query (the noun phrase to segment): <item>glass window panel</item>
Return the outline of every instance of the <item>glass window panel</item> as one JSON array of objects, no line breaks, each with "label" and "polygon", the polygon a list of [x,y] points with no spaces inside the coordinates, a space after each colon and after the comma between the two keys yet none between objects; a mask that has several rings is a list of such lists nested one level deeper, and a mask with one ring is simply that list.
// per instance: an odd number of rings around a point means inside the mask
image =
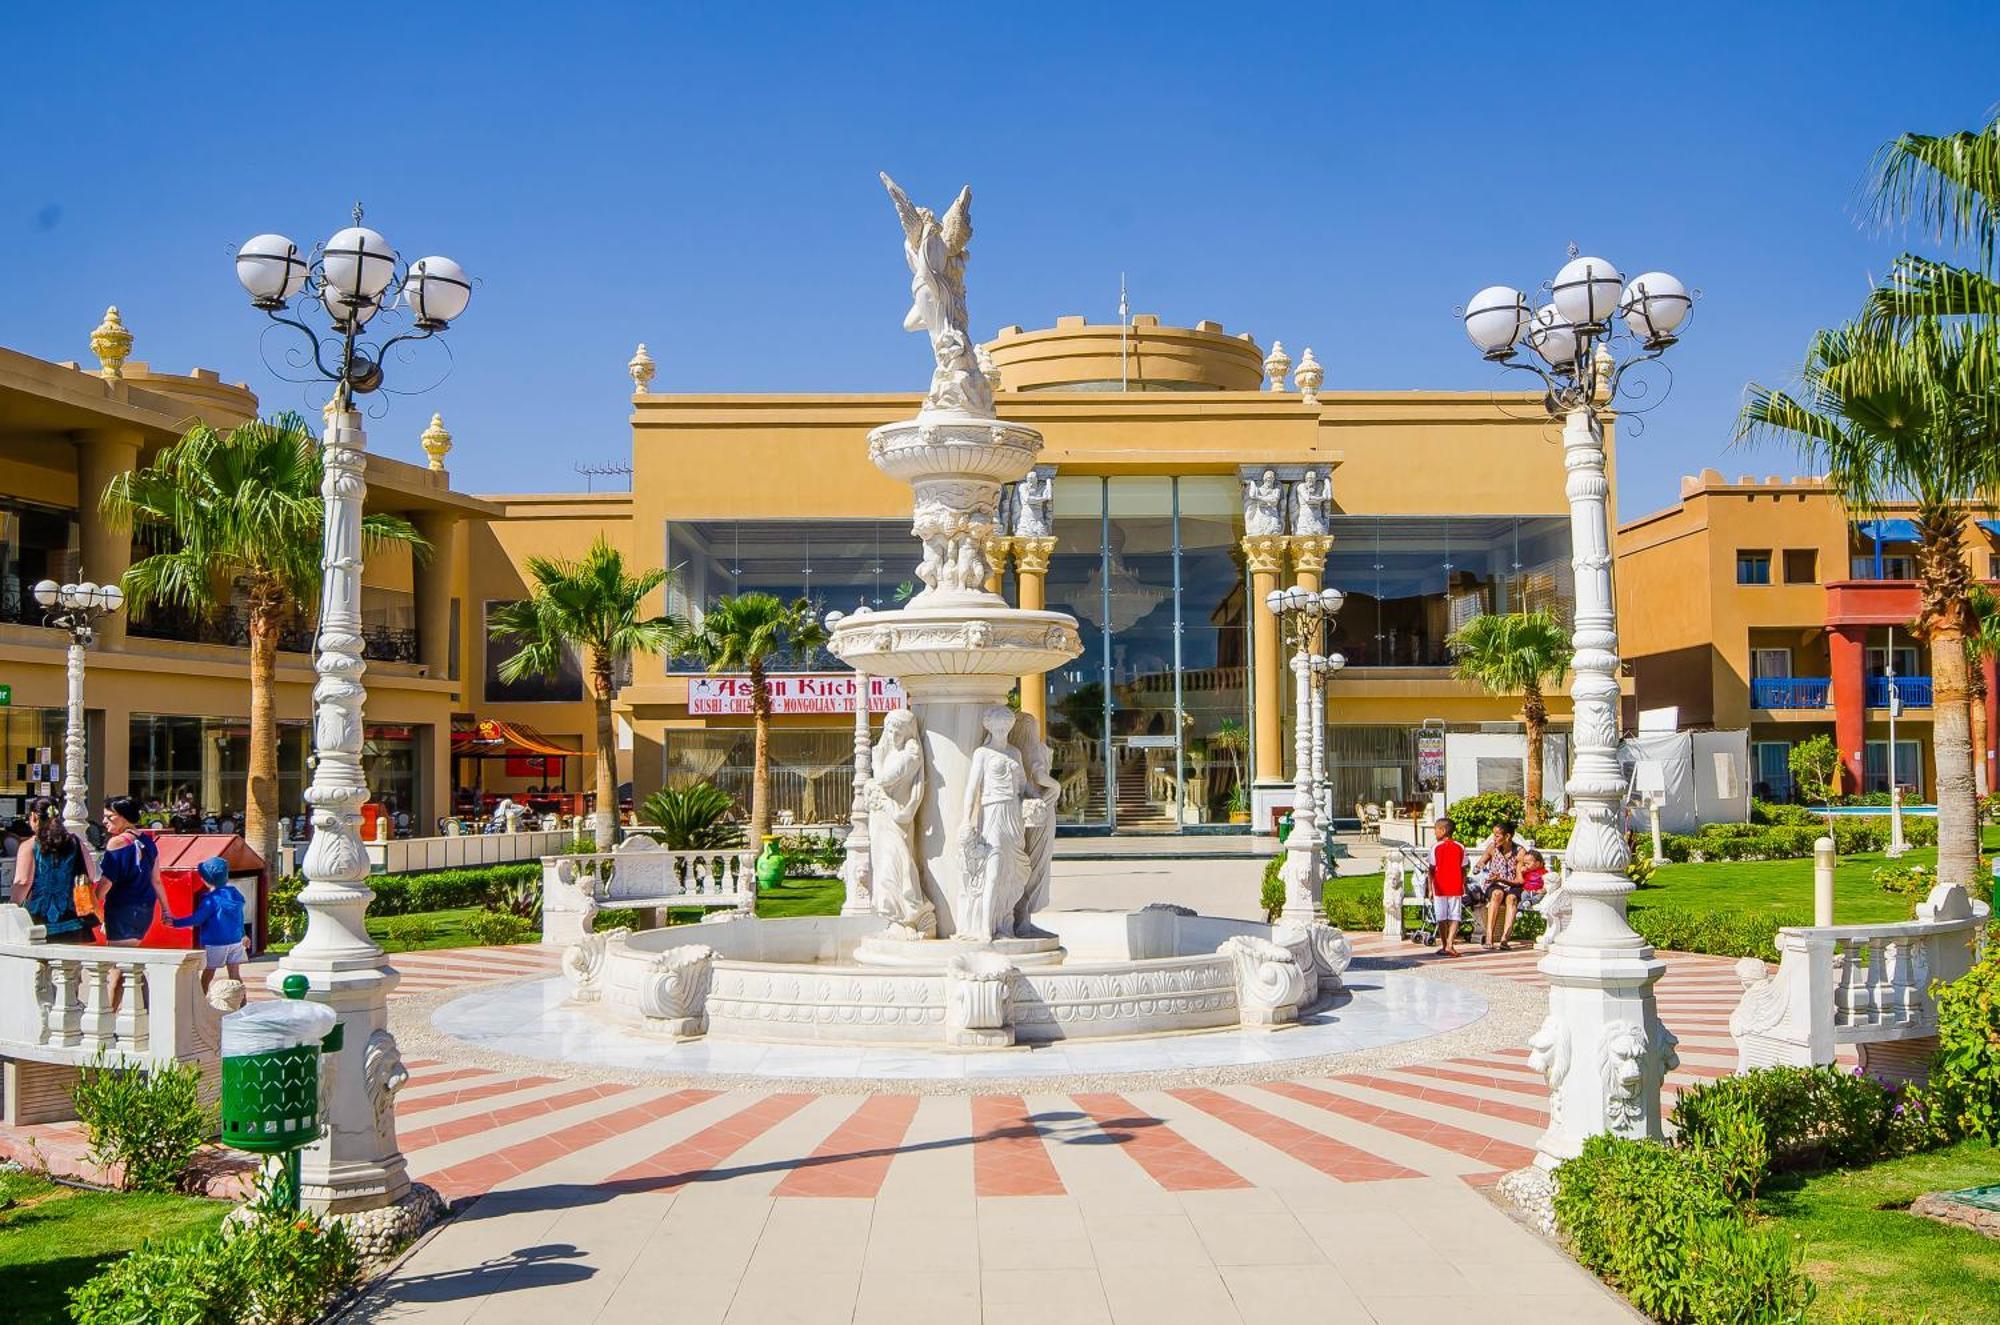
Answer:
[{"label": "glass window panel", "polygon": [[1053,532],[1057,542],[1046,579],[1046,603],[1049,610],[1066,612],[1077,618],[1083,652],[1070,663],[1048,674],[1048,739],[1053,755],[1052,774],[1061,786],[1057,819],[1064,824],[1101,824],[1109,822],[1105,743],[1106,689],[1104,667],[1106,635],[1102,625],[1106,617],[1103,541],[1104,480],[1097,478],[1059,477],[1055,480]]},{"label": "glass window panel", "polygon": [[[1175,621],[1175,535],[1172,478],[1164,476],[1114,477],[1106,480],[1109,517],[1107,553],[1097,577],[1103,589],[1098,625],[1110,634],[1110,674],[1117,826],[1126,830],[1171,828],[1179,821],[1184,793],[1179,778],[1178,672]],[[1086,610],[1092,597],[1087,585],[1084,596]]]},{"label": "glass window panel", "polygon": [[[859,520],[680,521],[667,526],[667,558],[678,575],[668,594],[670,611],[696,620],[719,597],[752,592],[770,593],[787,602],[806,597],[821,611],[850,611],[862,602],[877,610],[896,607],[920,588],[914,573],[923,552],[906,519],[889,521]],[[810,658],[781,657],[773,661],[773,670],[846,670],[832,655],[817,650]],[[679,659],[670,662],[670,670],[691,672],[702,670],[693,660]]]},{"label": "glass window panel", "polygon": [[1180,618],[1181,695],[1186,822],[1210,823],[1247,822],[1249,806],[1249,628],[1247,594],[1240,543],[1243,536],[1240,489],[1233,476],[1197,476],[1178,480],[1181,603]]},{"label": "glass window panel", "polygon": [[485,661],[484,696],[488,703],[553,702],[574,702],[584,698],[581,660],[573,649],[564,653],[553,676],[525,675],[511,682],[501,679],[500,668],[515,653],[517,645],[509,639],[493,637],[490,626],[494,614],[508,604],[500,600],[486,600],[481,630],[485,639],[484,656]]},{"label": "glass window panel", "polygon": [[[853,795],[853,727],[774,727],[770,734],[770,792],[774,823],[823,826],[847,822]],[[704,781],[713,784],[734,798],[746,818],[752,794],[754,767],[754,731],[748,727],[666,731],[663,740],[665,786],[680,788]]]}]

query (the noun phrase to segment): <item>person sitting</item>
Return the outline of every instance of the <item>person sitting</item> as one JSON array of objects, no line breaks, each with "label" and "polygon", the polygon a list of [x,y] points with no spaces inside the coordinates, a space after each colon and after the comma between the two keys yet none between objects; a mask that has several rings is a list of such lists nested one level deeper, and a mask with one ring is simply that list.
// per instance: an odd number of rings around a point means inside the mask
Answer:
[{"label": "person sitting", "polygon": [[18,848],[9,900],[27,909],[32,919],[43,927],[48,942],[91,944],[99,919],[88,902],[81,911],[76,903],[80,892],[94,903],[93,889],[77,887],[80,881],[95,885],[98,877],[97,865],[87,843],[67,828],[53,799],[37,796],[28,806],[27,818],[32,834]]},{"label": "person sitting", "polygon": [[240,980],[240,964],[247,959],[246,933],[244,920],[245,900],[229,880],[227,861],[220,857],[209,857],[198,865],[199,887],[191,913],[184,917],[168,916],[168,923],[176,928],[196,928],[196,940],[204,949],[205,965],[201,980],[203,991],[208,990],[217,970],[226,967],[229,979]]},{"label": "person sitting", "polygon": [[1510,950],[1509,938],[1524,889],[1519,877],[1521,848],[1514,840],[1515,824],[1503,820],[1495,824],[1491,840],[1480,857],[1475,869],[1483,883],[1485,912],[1484,933],[1486,947]]}]

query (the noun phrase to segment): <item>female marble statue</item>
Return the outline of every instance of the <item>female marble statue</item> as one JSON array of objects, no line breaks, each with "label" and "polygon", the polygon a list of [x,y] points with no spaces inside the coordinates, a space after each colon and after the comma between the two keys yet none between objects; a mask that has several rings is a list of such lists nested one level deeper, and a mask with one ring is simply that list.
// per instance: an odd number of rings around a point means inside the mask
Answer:
[{"label": "female marble statue", "polygon": [[1023,807],[1028,775],[1009,738],[1016,715],[1004,705],[993,705],[981,714],[986,740],[975,752],[968,770],[959,848],[961,877],[956,916],[959,937],[978,943],[1014,936],[1014,914],[1027,881],[1028,863]]},{"label": "female marble statue", "polygon": [[915,822],[924,792],[924,760],[917,720],[909,710],[896,710],[886,717],[881,738],[871,754],[873,775],[866,788],[873,909],[897,927],[891,933],[912,939],[936,935],[935,909],[925,896],[915,850]]},{"label": "female marble statue", "polygon": [[1057,808],[1062,786],[1052,777],[1052,752],[1042,739],[1039,722],[1032,714],[1022,713],[1015,716],[1009,741],[1019,753],[1026,773],[1024,820],[1028,868],[1022,895],[1014,910],[1013,930],[1016,937],[1039,937],[1045,934],[1032,924],[1033,913],[1048,906]]},{"label": "female marble statue", "polygon": [[966,252],[972,233],[969,186],[963,190],[941,218],[928,208],[916,206],[886,173],[880,176],[891,197],[903,229],[905,257],[911,271],[912,305],[904,321],[905,330],[928,332],[936,365],[925,408],[958,411],[984,418],[994,417],[991,387],[978,362],[967,316],[964,282]]}]

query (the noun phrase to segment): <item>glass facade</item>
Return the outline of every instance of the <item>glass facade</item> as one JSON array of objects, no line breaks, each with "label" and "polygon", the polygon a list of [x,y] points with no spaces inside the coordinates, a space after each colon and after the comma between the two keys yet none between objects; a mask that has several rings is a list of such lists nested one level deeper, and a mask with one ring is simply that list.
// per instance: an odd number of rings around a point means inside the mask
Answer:
[{"label": "glass facade", "polygon": [[[247,799],[249,732],[247,721],[201,716],[134,714],[129,727],[129,764],[132,794],[144,804],[156,803],[169,812],[190,802],[199,816],[232,821],[240,828]],[[397,811],[414,813],[420,804],[418,740],[412,728],[369,725],[365,730],[363,764],[371,800]],[[305,813],[304,791],[308,784],[309,727],[305,722],[283,721],[278,731],[279,814],[295,818]]]},{"label": "glass facade", "polygon": [[1451,663],[1445,637],[1477,615],[1550,608],[1566,623],[1573,615],[1574,587],[1567,519],[1560,517],[1510,517],[1335,516],[1330,523],[1335,538],[1323,581],[1348,595],[1335,624],[1333,648],[1344,655],[1350,667],[1444,667]]},{"label": "glass facade", "polygon": [[[34,797],[46,794],[60,800],[62,793],[60,764],[63,758],[67,713],[58,708],[0,707],[0,811],[9,821],[24,814],[28,802]],[[100,752],[86,727],[86,757],[92,768]]]},{"label": "glass facade", "polygon": [[1062,823],[1136,830],[1228,823],[1233,808],[1247,813],[1249,673],[1240,488],[1234,476],[1056,477],[1054,500],[1056,547],[1046,581],[1046,605],[1078,618],[1085,650],[1077,660],[1049,678],[1049,729]]},{"label": "glass facade", "polygon": [[490,703],[573,702],[585,697],[581,661],[574,651],[564,656],[555,676],[525,675],[511,682],[501,679],[500,668],[513,655],[514,645],[510,640],[492,638],[490,626],[493,615],[508,604],[497,599],[485,602],[481,630],[485,640],[483,690],[485,700]]},{"label": "glass facade", "polygon": [[[677,572],[668,597],[669,611],[695,620],[717,598],[753,592],[769,593],[785,601],[809,598],[819,611],[849,611],[862,602],[873,608],[893,608],[919,590],[915,572],[923,551],[906,518],[888,521],[866,520],[676,521],[666,529],[666,564]],[[844,665],[821,649],[808,658],[780,657],[772,663],[773,671],[844,670]],[[670,671],[700,671],[700,664],[686,659],[669,662]]]},{"label": "glass facade", "polygon": [[32,585],[44,579],[70,583],[79,577],[79,528],[75,512],[11,499],[0,499],[0,621],[40,625],[44,612],[32,597]]},{"label": "glass facade", "polygon": [[[1248,822],[1251,767],[1251,622],[1244,559],[1241,485],[1236,475],[1058,476],[1054,484],[1052,521],[1056,544],[1045,580],[1045,604],[1078,620],[1083,653],[1045,679],[1060,823],[1075,827],[1159,832]],[[1574,604],[1567,521],[1560,517],[1335,516],[1325,581],[1348,595],[1331,640],[1352,667],[1442,668],[1450,664],[1446,636],[1478,614],[1548,607],[1568,621]],[[845,610],[859,602],[890,609],[912,593],[921,548],[904,521],[713,521],[675,521],[666,528],[668,562],[679,571],[670,609],[693,616],[718,596],[755,590]],[[1398,800],[1414,792],[1415,731],[1407,726],[1341,724],[1335,712],[1327,740],[1334,805]],[[776,805],[799,817],[844,813],[850,729],[777,728],[772,734]],[[737,795],[748,795],[748,730],[668,731],[666,780],[713,778]],[[778,670],[841,670],[841,663],[823,655],[783,661]],[[1290,726],[1289,679],[1279,686],[1285,726]],[[1018,602],[1018,569],[1007,576],[1008,597]]]},{"label": "glass facade", "polygon": [[[771,805],[774,823],[833,825],[848,820],[853,796],[853,726],[845,725],[805,728],[779,726],[772,729],[769,744]],[[730,795],[747,811],[752,797],[754,762],[754,732],[750,727],[667,731],[664,735],[663,785],[676,788],[709,781]]]}]

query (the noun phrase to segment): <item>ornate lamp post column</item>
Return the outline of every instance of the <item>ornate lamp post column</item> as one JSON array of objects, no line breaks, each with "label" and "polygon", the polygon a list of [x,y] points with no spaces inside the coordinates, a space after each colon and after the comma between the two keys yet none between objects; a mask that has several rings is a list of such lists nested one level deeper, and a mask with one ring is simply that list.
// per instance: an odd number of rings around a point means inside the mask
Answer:
[{"label": "ornate lamp post column", "polygon": [[1292,829],[1286,841],[1286,857],[1280,873],[1286,885],[1286,900],[1279,920],[1288,925],[1324,925],[1323,890],[1326,876],[1322,816],[1318,809],[1319,790],[1315,762],[1315,734],[1323,715],[1323,677],[1345,665],[1340,655],[1320,656],[1312,648],[1322,624],[1339,611],[1345,596],[1334,588],[1313,592],[1300,584],[1270,593],[1264,601],[1273,620],[1284,628],[1294,649],[1291,664],[1295,682],[1295,724]]},{"label": "ornate lamp post column", "polygon": [[[306,1205],[336,1215],[398,1206],[409,1226],[422,1226],[440,1206],[436,1194],[410,1183],[396,1137],[394,1094],[407,1078],[395,1039],[387,1027],[386,998],[401,978],[365,931],[370,863],[360,833],[360,810],[368,794],[362,761],[365,693],[361,601],[366,438],[353,398],[380,388],[387,352],[400,342],[424,340],[444,330],[469,303],[470,282],[456,262],[434,255],[403,265],[383,235],[362,226],[359,206],[353,221],[308,256],[284,236],[265,234],[245,242],[236,258],[237,275],[257,308],[307,337],[314,367],[334,386],[322,442],[324,518],[321,589],[314,652],[313,779],[306,792],[314,829],[303,862],[306,932],[268,981],[274,990],[291,974],[307,978],[311,997],[339,1013],[340,1049],[322,1061],[329,1079],[326,1134],[301,1154],[301,1197]],[[393,310],[406,311],[412,328],[371,347],[360,339],[372,320]],[[305,319],[314,304],[324,310],[332,332],[317,331]]]},{"label": "ornate lamp post column", "polygon": [[[846,839],[841,875],[845,891],[840,915],[847,916],[872,914],[873,906],[871,889],[872,875],[868,821],[868,784],[873,774],[870,726],[870,676],[857,669],[855,675],[853,769],[853,786],[850,809],[850,832]],[[836,611],[826,613],[824,623],[829,635],[847,615]],[[855,617],[871,611],[865,605],[855,608]]]},{"label": "ornate lamp post column", "polygon": [[[1524,293],[1501,285],[1481,290],[1462,313],[1468,334],[1489,361],[1536,373],[1547,389],[1549,413],[1562,419],[1575,579],[1573,699],[1575,752],[1566,789],[1577,816],[1566,859],[1564,893],[1572,900],[1571,920],[1538,967],[1550,983],[1550,1013],[1531,1043],[1531,1062],[1551,1084],[1551,1122],[1538,1143],[1537,1165],[1544,1170],[1576,1155],[1587,1137],[1607,1131],[1626,1137],[1660,1137],[1661,1080],[1678,1063],[1674,1038],[1658,1020],[1653,989],[1665,966],[1626,921],[1628,851],[1622,816],[1626,785],[1619,763],[1619,658],[1607,498],[1605,420],[1625,370],[1664,354],[1691,307],[1692,297],[1676,278],[1651,272],[1626,282],[1610,263],[1572,250],[1571,259],[1550,284],[1551,302],[1531,314]],[[1515,363],[1516,345],[1524,336],[1542,363]],[[1611,346],[1621,340],[1634,346],[1621,362]]]},{"label": "ornate lamp post column", "polygon": [[93,639],[97,620],[122,608],[124,595],[117,585],[86,582],[57,584],[54,580],[43,580],[34,585],[31,593],[44,611],[46,625],[68,632],[70,640],[67,650],[67,694],[62,817],[66,827],[81,838],[85,833],[89,822],[84,685],[86,651]]}]

